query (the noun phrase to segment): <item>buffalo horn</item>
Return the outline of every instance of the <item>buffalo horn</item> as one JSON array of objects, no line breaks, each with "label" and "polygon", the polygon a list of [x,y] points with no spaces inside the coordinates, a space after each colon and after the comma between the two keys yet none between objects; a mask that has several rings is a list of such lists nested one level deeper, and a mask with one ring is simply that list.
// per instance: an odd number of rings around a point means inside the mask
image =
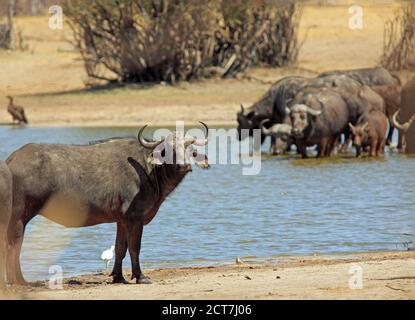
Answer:
[{"label": "buffalo horn", "polygon": [[205,146],[208,142],[209,133],[209,129],[207,125],[203,122],[199,121],[200,125],[201,123],[205,130],[205,137],[202,139],[198,139],[191,143],[197,146]]},{"label": "buffalo horn", "polygon": [[164,139],[159,141],[151,142],[145,140],[142,136],[142,134],[144,130],[147,126],[148,125],[144,125],[139,131],[138,136],[138,140],[141,145],[145,148],[149,149],[153,149],[155,148],[164,141]]},{"label": "buffalo horn", "polygon": [[264,127],[264,124],[270,121],[268,120],[270,119],[265,119],[260,122],[259,128],[261,128],[263,134],[267,136],[271,134],[271,130]]},{"label": "buffalo horn", "polygon": [[406,132],[408,131],[412,124],[415,120],[415,115],[413,115],[410,119],[410,120],[403,124],[400,124],[397,119],[397,115],[398,116],[400,112],[400,108],[397,112],[395,112],[392,118],[393,125],[398,129],[403,131]]}]

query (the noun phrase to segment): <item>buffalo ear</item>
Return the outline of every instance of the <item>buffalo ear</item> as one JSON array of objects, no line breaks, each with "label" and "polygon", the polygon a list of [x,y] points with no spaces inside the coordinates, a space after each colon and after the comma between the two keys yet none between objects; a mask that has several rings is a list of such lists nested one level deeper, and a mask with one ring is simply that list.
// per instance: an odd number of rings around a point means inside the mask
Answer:
[{"label": "buffalo ear", "polygon": [[133,158],[132,157],[128,157],[127,160],[130,164],[130,165],[134,167],[134,168],[137,172],[141,172],[143,169],[139,163]]},{"label": "buffalo ear", "polygon": [[127,157],[129,158],[127,159],[130,165],[134,168],[138,175],[140,179],[140,182],[143,183],[146,181],[151,185],[154,190],[156,190],[155,186],[152,180],[145,170],[138,161],[131,157]]}]

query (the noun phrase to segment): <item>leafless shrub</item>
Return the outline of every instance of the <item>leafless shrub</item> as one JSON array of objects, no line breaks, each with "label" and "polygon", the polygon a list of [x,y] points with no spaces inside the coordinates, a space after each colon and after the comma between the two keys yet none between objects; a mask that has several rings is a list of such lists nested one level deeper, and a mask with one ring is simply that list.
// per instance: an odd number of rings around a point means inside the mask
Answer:
[{"label": "leafless shrub", "polygon": [[388,21],[385,26],[384,37],[384,52],[382,58],[382,65],[389,69],[394,70],[409,68],[415,68],[415,2],[409,0],[404,6],[400,13],[392,20]]},{"label": "leafless shrub", "polygon": [[28,46],[25,41],[21,29],[14,25],[14,19],[16,4],[16,0],[9,0],[7,3],[7,14],[6,23],[0,23],[0,49],[15,50],[27,50]]},{"label": "leafless shrub", "polygon": [[1,24],[0,25],[0,48],[7,49],[9,50],[14,49],[14,26],[13,19],[15,11],[15,0],[9,0],[7,3],[7,23]]},{"label": "leafless shrub", "polygon": [[242,0],[229,1],[223,0],[206,1],[198,0],[94,0],[87,3],[80,0],[71,0],[66,3],[65,12],[70,20],[70,24],[74,32],[75,44],[80,51],[83,58],[88,76],[92,79],[127,82],[140,82],[188,80],[215,75],[223,77],[231,77],[245,70],[253,64],[262,63],[272,66],[282,66],[297,60],[297,36],[299,13],[294,3],[290,1]]}]

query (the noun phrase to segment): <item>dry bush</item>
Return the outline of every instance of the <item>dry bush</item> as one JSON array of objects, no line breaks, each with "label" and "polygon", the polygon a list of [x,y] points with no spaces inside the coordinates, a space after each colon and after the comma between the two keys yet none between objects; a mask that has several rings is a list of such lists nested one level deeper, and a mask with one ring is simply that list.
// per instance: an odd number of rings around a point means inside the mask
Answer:
[{"label": "dry bush", "polygon": [[385,26],[384,37],[384,53],[382,57],[382,65],[391,70],[398,70],[408,68],[415,68],[415,2],[409,0],[398,15],[392,20],[387,22]]},{"label": "dry bush", "polygon": [[69,0],[66,4],[64,12],[68,17],[75,36],[75,44],[82,54],[88,76],[92,79],[126,82],[141,82],[189,80],[196,78],[213,76],[231,77],[245,70],[253,64],[262,63],[273,66],[281,66],[295,61],[297,54],[297,35],[299,15],[295,5],[290,1],[277,1],[273,3],[263,0],[238,0],[234,1],[218,0],[210,1],[192,0],[92,0],[88,4],[80,0]]},{"label": "dry bush", "polygon": [[3,19],[0,19],[0,49],[15,50],[26,50],[29,48],[25,42],[22,32],[19,28],[15,26],[14,21],[15,12],[16,8],[16,0],[7,0],[7,15],[5,23],[3,23]]}]

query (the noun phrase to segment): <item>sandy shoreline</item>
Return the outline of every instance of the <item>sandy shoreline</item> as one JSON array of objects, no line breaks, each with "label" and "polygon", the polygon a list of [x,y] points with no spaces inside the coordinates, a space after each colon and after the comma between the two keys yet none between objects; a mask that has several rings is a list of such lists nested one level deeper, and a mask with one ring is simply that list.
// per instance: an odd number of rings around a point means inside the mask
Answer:
[{"label": "sandy shoreline", "polygon": [[[28,289],[14,288],[7,298],[16,299],[170,299],[415,299],[415,251],[395,251],[391,252],[378,252],[329,256],[283,257],[268,260],[262,263],[249,263],[212,267],[166,268],[145,270],[146,275],[151,276],[153,283],[149,285],[113,285],[108,277],[102,274],[73,277],[64,280],[64,288],[60,290],[51,290],[46,287],[47,282],[38,282],[41,287],[33,287]],[[359,275],[361,271],[363,288],[359,288]],[[350,287],[351,282],[356,287]]]}]

